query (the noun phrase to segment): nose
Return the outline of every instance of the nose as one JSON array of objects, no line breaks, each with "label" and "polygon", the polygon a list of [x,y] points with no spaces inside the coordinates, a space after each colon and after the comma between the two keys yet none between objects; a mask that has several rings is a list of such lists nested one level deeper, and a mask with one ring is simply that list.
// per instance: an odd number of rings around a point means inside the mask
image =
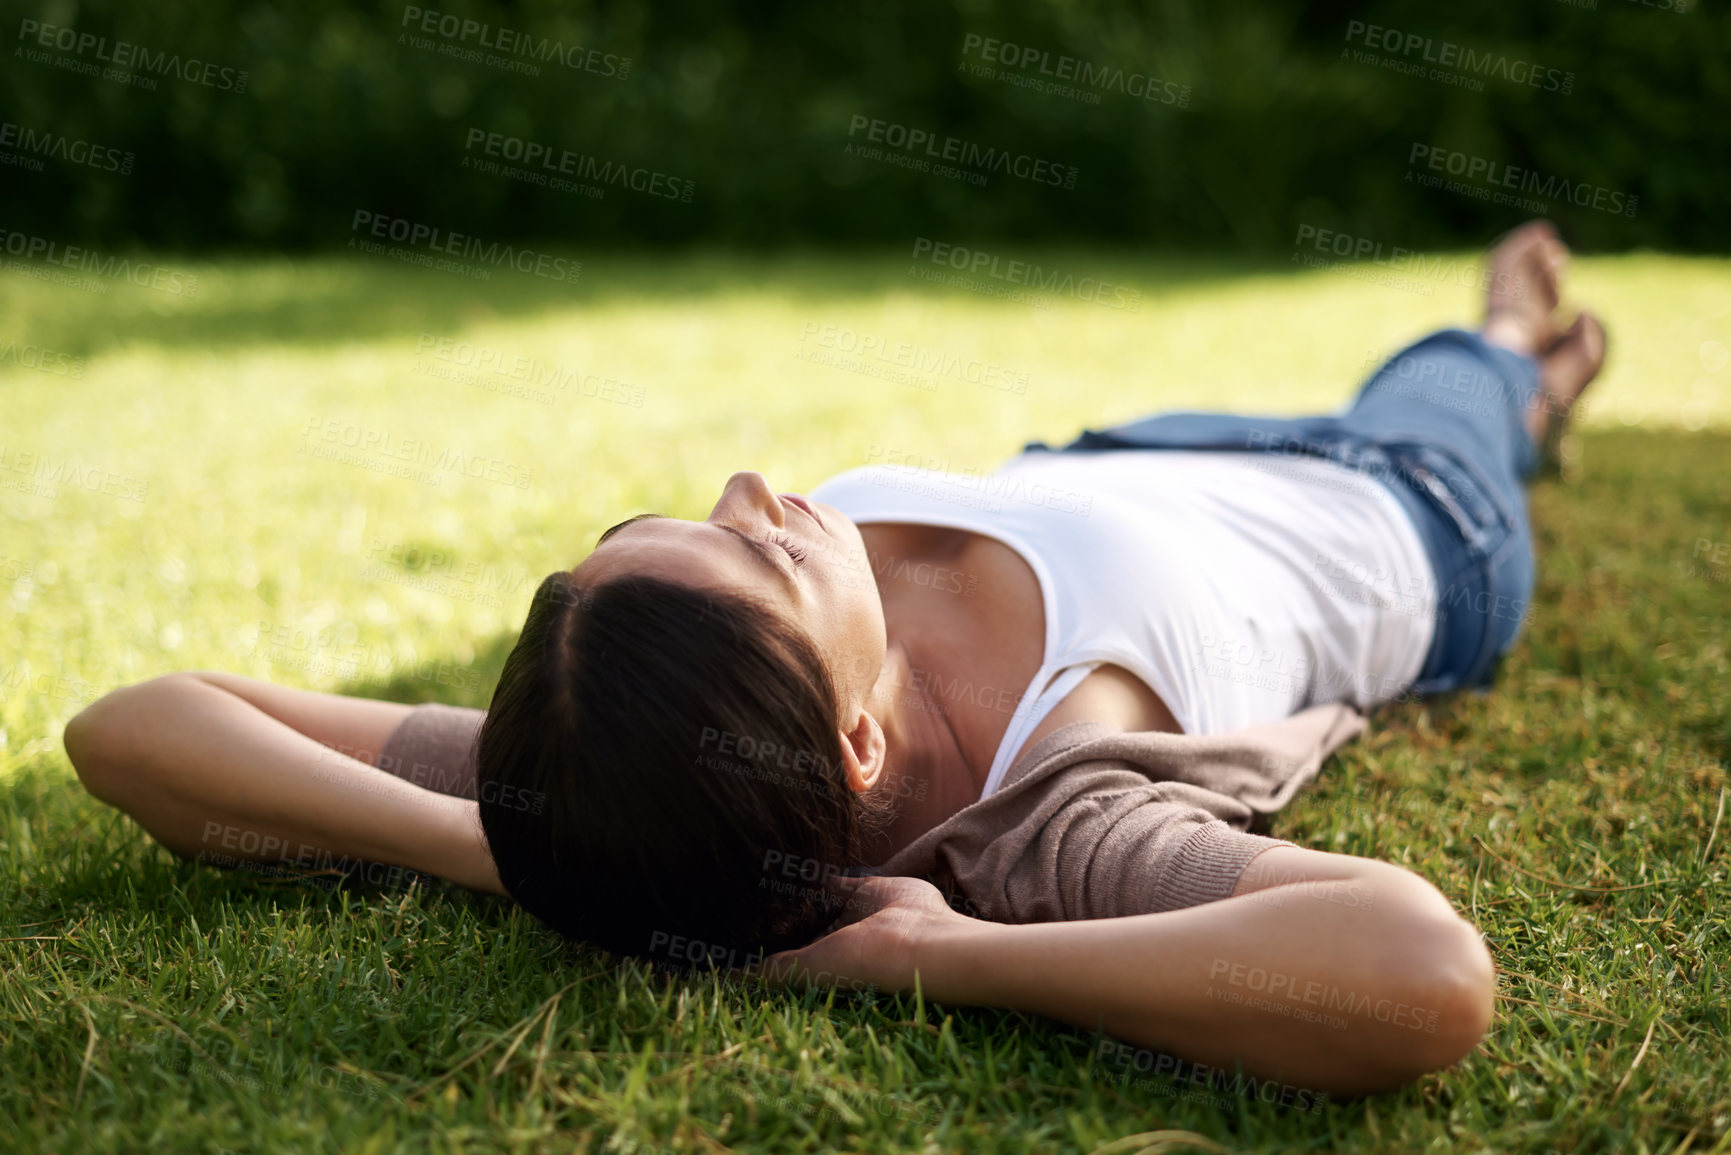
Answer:
[{"label": "nose", "polygon": [[785,508],[762,474],[754,471],[740,471],[731,476],[710,516],[710,521],[754,521],[762,516],[779,529],[785,524]]}]

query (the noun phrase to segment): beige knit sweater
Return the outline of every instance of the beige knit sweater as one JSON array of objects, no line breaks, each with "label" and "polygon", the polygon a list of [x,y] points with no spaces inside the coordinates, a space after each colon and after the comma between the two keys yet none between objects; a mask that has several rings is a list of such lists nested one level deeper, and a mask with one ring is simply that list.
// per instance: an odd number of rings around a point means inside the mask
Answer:
[{"label": "beige knit sweater", "polygon": [[[872,873],[928,878],[973,916],[1010,923],[1117,917],[1175,909],[1228,898],[1241,872],[1261,850],[1288,843],[1248,832],[1252,824],[1278,810],[1317,772],[1324,758],[1363,729],[1363,717],[1343,705],[1314,707],[1278,722],[1217,736],[1115,731],[1096,723],[1076,723],[1055,731],[1014,764],[997,792],[964,808],[889,859]],[[407,780],[449,794],[475,797],[474,744],[484,714],[472,709],[423,704],[392,733],[375,765]]]}]

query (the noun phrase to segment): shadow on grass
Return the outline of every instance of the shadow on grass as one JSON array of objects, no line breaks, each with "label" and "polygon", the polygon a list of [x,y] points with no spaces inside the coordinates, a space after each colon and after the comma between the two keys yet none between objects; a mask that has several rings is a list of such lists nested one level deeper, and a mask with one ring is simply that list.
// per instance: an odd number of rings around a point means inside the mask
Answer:
[{"label": "shadow on grass", "polygon": [[[915,277],[908,255],[879,253],[664,257],[605,256],[585,262],[578,282],[563,284],[512,271],[496,272],[486,281],[398,264],[386,259],[334,255],[300,260],[219,260],[207,265],[189,259],[182,267],[199,275],[197,295],[177,297],[129,286],[101,295],[42,285],[21,277],[0,278],[0,308],[15,313],[33,338],[79,358],[133,346],[222,351],[258,346],[323,347],[431,332],[453,336],[469,325],[502,319],[522,320],[624,307],[768,294],[808,304],[902,296],[1030,313],[1029,303],[981,294]],[[1127,255],[1089,250],[1018,251],[1005,248],[996,256],[1031,262],[1076,284],[1085,280],[1138,290],[1145,302],[1250,276],[1319,275],[1288,263],[1265,260]],[[966,269],[921,263],[929,273],[966,275]],[[979,283],[1009,289],[1018,287],[979,273]],[[1074,298],[1047,292],[1046,298],[1059,303]]]},{"label": "shadow on grass", "polygon": [[[454,706],[486,709],[504,663],[517,639],[517,630],[494,635],[481,644],[473,660],[466,662],[450,657],[425,659],[412,668],[397,667],[384,677],[361,677],[343,684],[334,691],[341,694],[414,705],[433,702]],[[527,613],[526,596],[522,612]]]}]

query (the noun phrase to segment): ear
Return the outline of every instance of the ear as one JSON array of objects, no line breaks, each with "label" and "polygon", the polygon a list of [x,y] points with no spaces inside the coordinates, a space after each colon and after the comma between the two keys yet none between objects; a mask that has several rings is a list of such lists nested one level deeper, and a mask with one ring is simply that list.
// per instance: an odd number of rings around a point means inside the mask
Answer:
[{"label": "ear", "polygon": [[861,709],[857,717],[853,730],[840,730],[843,759],[849,788],[857,792],[865,792],[878,782],[884,771],[888,743],[878,722],[868,711]]}]

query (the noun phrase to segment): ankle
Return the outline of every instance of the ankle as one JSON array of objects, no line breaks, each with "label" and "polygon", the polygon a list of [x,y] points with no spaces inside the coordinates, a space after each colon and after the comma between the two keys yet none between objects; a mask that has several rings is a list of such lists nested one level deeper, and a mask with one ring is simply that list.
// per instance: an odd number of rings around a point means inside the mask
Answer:
[{"label": "ankle", "polygon": [[1510,312],[1492,312],[1480,328],[1479,334],[1483,340],[1526,356],[1537,356],[1539,351],[1537,339],[1530,325]]}]

